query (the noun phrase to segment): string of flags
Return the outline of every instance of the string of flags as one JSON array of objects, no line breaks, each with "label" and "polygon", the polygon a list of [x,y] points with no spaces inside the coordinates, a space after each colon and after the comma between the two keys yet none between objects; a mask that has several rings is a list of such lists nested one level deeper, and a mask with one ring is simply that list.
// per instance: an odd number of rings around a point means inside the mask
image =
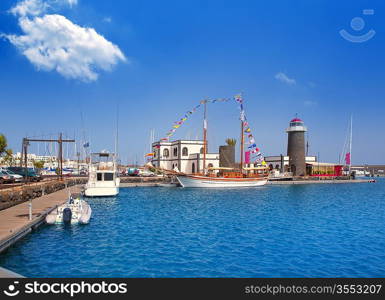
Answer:
[{"label": "string of flags", "polygon": [[257,146],[255,139],[252,133],[252,131],[247,120],[243,104],[243,99],[241,95],[236,95],[234,98],[237,103],[239,104],[240,114],[240,119],[243,123],[244,129],[244,133],[247,136],[248,140],[247,145],[248,143],[247,149],[248,149],[245,153],[245,163],[248,164],[253,160],[254,164],[259,164],[266,165],[266,163],[264,159],[264,157]]},{"label": "string of flags", "polygon": [[[219,98],[211,100],[203,100],[197,105],[190,110],[185,113],[181,118],[173,123],[172,127],[160,141],[168,142],[173,135],[174,135],[178,128],[182,126],[189,118],[193,114],[205,103],[228,102],[234,99],[239,105],[240,111],[240,119],[243,123],[244,127],[244,134],[247,134],[248,141],[248,145],[246,153],[245,152],[246,163],[250,163],[251,160],[256,164],[266,165],[264,157],[257,146],[256,142],[251,129],[247,120],[245,112],[243,105],[243,99],[241,95],[237,95],[232,98]],[[155,155],[152,153],[150,153],[145,156],[149,157]]]},{"label": "string of flags", "polygon": [[161,141],[166,142],[170,140],[171,136],[173,136],[177,129],[183,125],[189,118],[189,117],[197,111],[203,104],[207,103],[226,102],[230,101],[232,99],[228,98],[217,98],[219,99],[207,100],[203,100],[197,105],[190,110],[185,113],[180,119],[174,122],[171,129],[166,133],[165,137],[161,139]]}]

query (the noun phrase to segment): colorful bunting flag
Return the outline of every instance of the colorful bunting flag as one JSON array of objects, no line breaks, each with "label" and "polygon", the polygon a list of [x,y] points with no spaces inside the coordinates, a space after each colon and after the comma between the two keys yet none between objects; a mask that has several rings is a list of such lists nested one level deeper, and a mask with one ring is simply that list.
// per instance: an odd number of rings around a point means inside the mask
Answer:
[{"label": "colorful bunting flag", "polygon": [[346,153],[345,157],[345,161],[346,165],[350,165],[351,163],[351,157],[350,153]]},{"label": "colorful bunting flag", "polygon": [[250,151],[246,151],[245,154],[245,162],[246,164],[250,164]]}]

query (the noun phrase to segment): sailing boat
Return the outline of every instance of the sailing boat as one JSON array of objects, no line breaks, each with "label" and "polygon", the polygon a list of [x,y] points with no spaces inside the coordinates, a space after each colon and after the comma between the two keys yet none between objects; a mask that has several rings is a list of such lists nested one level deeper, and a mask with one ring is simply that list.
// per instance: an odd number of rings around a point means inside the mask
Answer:
[{"label": "sailing boat", "polygon": [[[207,168],[206,165],[207,141],[207,108],[206,110],[207,100],[201,102],[204,106],[203,135],[204,140],[203,149],[203,174],[191,174],[177,173],[177,179],[182,187],[191,188],[222,188],[253,187],[262,186],[267,183],[268,171],[268,166],[260,166],[252,168],[245,168],[244,163],[244,139],[245,129],[244,127],[245,123],[243,106],[241,110],[241,132],[240,155],[240,168]],[[219,171],[218,175],[212,171]]]}]

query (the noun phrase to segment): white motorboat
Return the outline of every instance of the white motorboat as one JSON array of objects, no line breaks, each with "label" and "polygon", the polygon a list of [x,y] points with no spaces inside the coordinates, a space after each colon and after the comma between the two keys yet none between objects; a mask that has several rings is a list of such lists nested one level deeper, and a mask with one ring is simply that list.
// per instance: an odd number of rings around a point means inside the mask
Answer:
[{"label": "white motorboat", "polygon": [[88,197],[94,197],[115,196],[119,193],[120,179],[118,176],[118,174],[115,154],[106,152],[102,152],[100,153],[93,153],[90,157],[98,157],[99,161],[94,162],[90,158],[89,171],[89,176],[87,184],[85,186],[84,195]]},{"label": "white motorboat", "polygon": [[80,198],[80,196],[75,196],[77,197],[70,196],[68,200],[65,204],[58,206],[56,209],[46,216],[46,220],[47,224],[88,224],[91,218],[92,210],[88,203]]}]

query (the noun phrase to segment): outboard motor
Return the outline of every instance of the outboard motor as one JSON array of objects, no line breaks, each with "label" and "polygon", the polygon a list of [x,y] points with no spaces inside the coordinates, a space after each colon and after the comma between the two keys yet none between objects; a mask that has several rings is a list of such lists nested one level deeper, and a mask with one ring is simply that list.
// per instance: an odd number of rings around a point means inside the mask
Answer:
[{"label": "outboard motor", "polygon": [[71,222],[72,217],[72,213],[71,209],[67,207],[68,208],[64,208],[63,213],[63,223],[66,224],[70,224]]}]

